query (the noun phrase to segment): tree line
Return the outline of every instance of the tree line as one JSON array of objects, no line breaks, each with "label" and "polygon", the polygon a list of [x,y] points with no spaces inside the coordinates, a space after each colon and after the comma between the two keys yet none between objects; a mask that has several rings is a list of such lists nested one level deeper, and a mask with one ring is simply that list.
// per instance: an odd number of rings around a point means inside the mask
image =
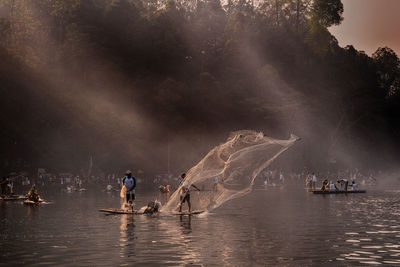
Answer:
[{"label": "tree line", "polygon": [[[135,146],[140,143],[157,148],[166,134],[191,136],[193,140],[241,128],[260,129],[273,136],[284,137],[291,131],[305,139],[295,158],[309,164],[322,164],[329,158],[347,158],[341,154],[349,154],[365,163],[374,161],[373,153],[389,154],[385,161],[397,155],[399,129],[400,61],[395,52],[387,47],[380,47],[371,57],[351,46],[342,48],[328,30],[330,26],[340,24],[343,19],[343,5],[339,0],[148,0],[2,0],[0,5],[0,87],[4,96],[1,101],[2,144],[5,149],[1,153],[2,159],[19,158],[22,153],[26,159],[39,158],[35,164],[56,164],[48,158],[69,161],[72,167],[93,152],[103,161],[117,165],[121,162],[134,160],[146,164],[141,152],[146,145],[137,150],[137,154],[122,154],[118,161],[110,151],[119,149],[121,142],[105,141],[132,138],[118,132],[133,131],[137,136],[142,133],[135,124],[129,125],[118,122],[108,113],[99,121],[81,118],[71,119],[70,115],[78,110],[82,114],[103,114],[92,104],[75,100],[98,94],[104,95],[115,105],[133,106],[139,117],[146,118],[158,129],[142,141],[132,140]],[[74,161],[69,160],[76,154],[82,155]],[[105,128],[98,128],[106,120]],[[155,148],[158,155],[166,156]],[[121,94],[125,100],[119,101]]]}]

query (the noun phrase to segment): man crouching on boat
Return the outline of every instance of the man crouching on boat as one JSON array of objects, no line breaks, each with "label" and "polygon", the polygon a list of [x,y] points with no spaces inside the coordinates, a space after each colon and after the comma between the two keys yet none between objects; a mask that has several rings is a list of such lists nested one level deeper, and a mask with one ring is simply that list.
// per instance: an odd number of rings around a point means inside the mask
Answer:
[{"label": "man crouching on boat", "polygon": [[34,184],[30,190],[27,195],[28,195],[28,199],[35,202],[39,202],[39,198],[38,191],[37,192],[36,188]]},{"label": "man crouching on boat", "polygon": [[149,202],[147,207],[146,208],[143,213],[146,214],[151,214],[159,212],[161,210],[162,206],[160,202],[156,200],[157,201],[153,201]]}]

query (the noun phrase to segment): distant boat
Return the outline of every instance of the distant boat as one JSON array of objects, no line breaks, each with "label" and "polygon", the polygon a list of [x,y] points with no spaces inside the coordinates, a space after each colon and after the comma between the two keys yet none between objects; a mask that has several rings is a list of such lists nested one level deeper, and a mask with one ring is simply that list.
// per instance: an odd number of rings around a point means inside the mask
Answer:
[{"label": "distant boat", "polygon": [[98,211],[107,213],[112,214],[139,214],[137,210],[123,209],[109,208],[111,209],[101,209]]},{"label": "distant boat", "polygon": [[356,193],[366,193],[366,190],[347,190],[349,191],[341,190],[330,191],[320,190],[313,190],[312,192],[315,194],[339,194]]},{"label": "distant boat", "polygon": [[44,202],[44,200],[40,198],[39,199],[38,201],[26,200],[23,202],[25,205],[37,205],[43,202]]},{"label": "distant boat", "polygon": [[14,195],[12,196],[5,196],[1,198],[0,199],[0,200],[7,201],[12,201],[27,200],[28,198],[28,197],[23,195],[19,195],[19,196]]}]

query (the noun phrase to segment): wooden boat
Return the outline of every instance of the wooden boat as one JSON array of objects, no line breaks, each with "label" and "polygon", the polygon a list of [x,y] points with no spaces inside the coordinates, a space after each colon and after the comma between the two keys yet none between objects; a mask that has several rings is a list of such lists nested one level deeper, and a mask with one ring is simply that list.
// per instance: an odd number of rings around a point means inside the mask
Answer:
[{"label": "wooden boat", "polygon": [[7,196],[0,198],[1,200],[6,201],[18,201],[27,200],[28,198],[28,197],[23,195],[17,196],[13,195],[15,196],[8,196],[7,198]]},{"label": "wooden boat", "polygon": [[36,202],[31,200],[25,200],[23,203],[26,205],[37,205],[45,201],[41,199],[38,199],[40,200]]},{"label": "wooden boat", "polygon": [[[146,214],[141,210],[122,209],[110,208],[108,209],[99,209],[100,212],[103,212],[109,214],[133,214],[137,215],[142,214]],[[199,214],[204,212],[204,210],[194,210],[189,213],[188,211],[178,212],[172,212],[172,215],[192,215]]]},{"label": "wooden boat", "polygon": [[110,214],[140,214],[137,210],[127,209],[122,209],[111,208],[107,209],[101,209],[98,211],[103,212]]},{"label": "wooden boat", "polygon": [[189,211],[185,211],[179,212],[180,211],[172,212],[173,215],[193,215],[200,214],[206,211],[204,210],[194,210],[190,212]]},{"label": "wooden boat", "polygon": [[313,190],[312,192],[315,194],[340,194],[357,193],[366,193],[366,190],[347,190],[349,191],[341,190],[332,191],[318,190]]}]

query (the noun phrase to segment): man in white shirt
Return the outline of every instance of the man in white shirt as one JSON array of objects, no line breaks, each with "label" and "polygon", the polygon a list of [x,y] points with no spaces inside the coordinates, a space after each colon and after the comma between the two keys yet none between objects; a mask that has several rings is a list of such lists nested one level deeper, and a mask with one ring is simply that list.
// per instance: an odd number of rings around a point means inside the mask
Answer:
[{"label": "man in white shirt", "polygon": [[201,190],[198,188],[193,184],[189,185],[189,182],[187,181],[187,177],[185,174],[184,179],[182,185],[182,187],[180,193],[180,197],[179,212],[182,212],[182,204],[186,201],[188,205],[189,210],[189,214],[191,211],[190,192],[190,188],[191,186],[195,188],[199,191]]},{"label": "man in white shirt", "polygon": [[314,173],[313,171],[312,176],[312,189],[315,190],[316,189],[317,177]]},{"label": "man in white shirt", "polygon": [[284,176],[282,172],[280,174],[279,180],[280,178],[280,183],[283,184],[284,184]]},{"label": "man in white shirt", "polygon": [[355,191],[356,191],[358,186],[357,185],[354,180],[353,182],[352,180],[352,184],[351,187],[352,185],[352,190]]},{"label": "man in white shirt", "polygon": [[218,176],[215,176],[214,179],[214,191],[217,191],[218,190],[218,186],[219,180]]}]

